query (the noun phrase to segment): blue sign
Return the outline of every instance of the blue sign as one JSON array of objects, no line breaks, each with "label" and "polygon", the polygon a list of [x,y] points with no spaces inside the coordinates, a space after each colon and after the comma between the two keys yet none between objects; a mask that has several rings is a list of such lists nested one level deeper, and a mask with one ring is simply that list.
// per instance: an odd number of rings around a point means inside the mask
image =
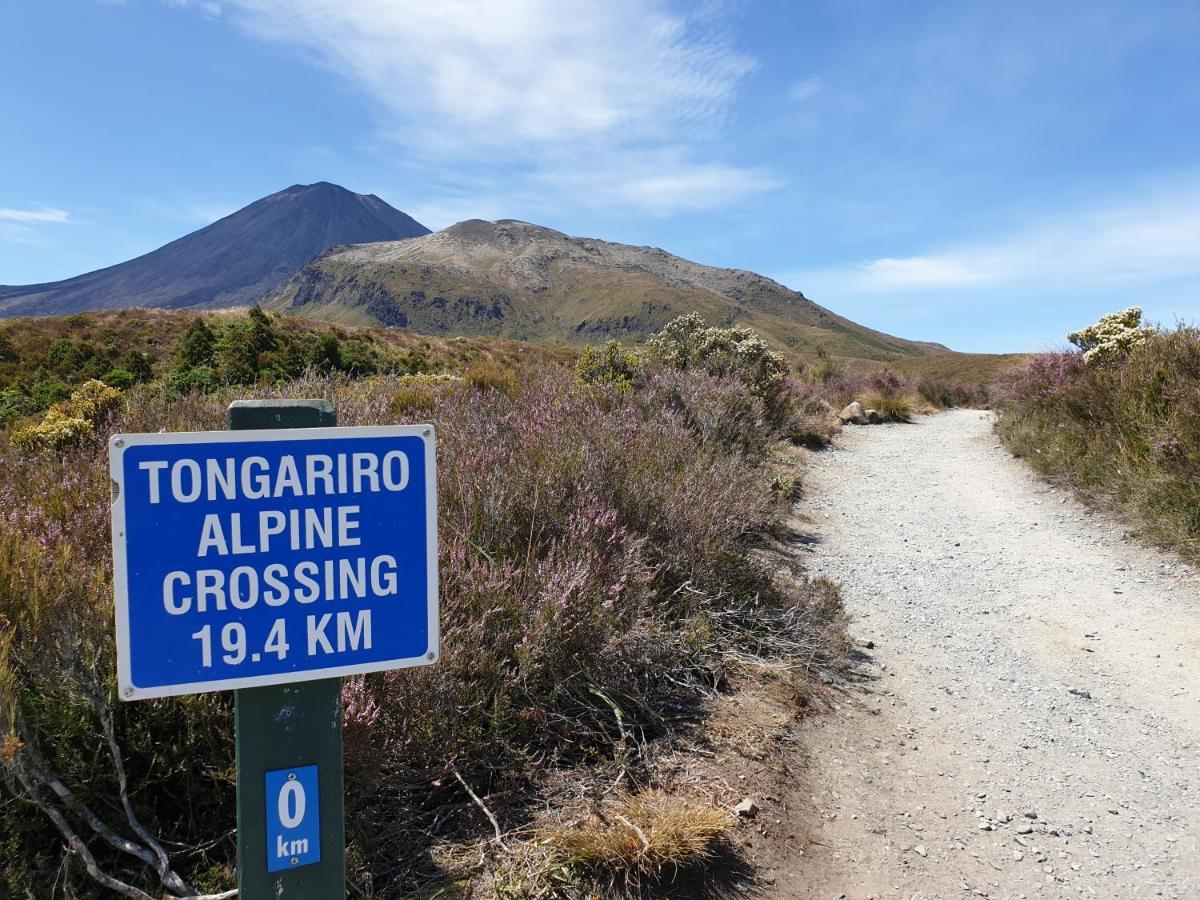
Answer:
[{"label": "blue sign", "polygon": [[439,650],[437,576],[435,444],[430,425],[114,435],[110,463],[115,495],[112,516],[119,690],[126,700],[309,680],[433,663]]},{"label": "blue sign", "polygon": [[275,872],[320,862],[320,838],[318,772],[317,765],[265,772],[267,856],[267,871]]}]

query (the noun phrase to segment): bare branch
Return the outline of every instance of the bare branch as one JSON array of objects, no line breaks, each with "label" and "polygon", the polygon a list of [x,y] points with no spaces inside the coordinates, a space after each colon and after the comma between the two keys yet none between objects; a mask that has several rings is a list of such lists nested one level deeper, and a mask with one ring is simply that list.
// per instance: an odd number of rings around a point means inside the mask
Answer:
[{"label": "bare branch", "polygon": [[458,771],[456,767],[452,766],[451,771],[472,800],[486,816],[493,827],[496,841],[501,847],[507,849],[504,843],[500,826],[496,818],[480,798],[466,782]]},{"label": "bare branch", "polygon": [[101,870],[87,845],[70,826],[60,810],[43,800],[39,795],[24,766],[18,764],[12,767],[14,774],[27,793],[29,798],[55,825],[66,841],[71,851],[75,852],[83,862],[88,873],[96,882],[125,897],[135,900],[154,900],[154,898],[137,888],[110,876]]},{"label": "bare branch", "polygon": [[134,831],[153,852],[155,859],[153,865],[164,887],[176,895],[194,896],[195,891],[172,869],[169,858],[165,850],[143,826],[134,811],[128,794],[126,773],[121,752],[116,737],[112,721],[111,708],[103,696],[94,695],[92,699],[107,740],[118,777],[120,797],[127,820]]}]

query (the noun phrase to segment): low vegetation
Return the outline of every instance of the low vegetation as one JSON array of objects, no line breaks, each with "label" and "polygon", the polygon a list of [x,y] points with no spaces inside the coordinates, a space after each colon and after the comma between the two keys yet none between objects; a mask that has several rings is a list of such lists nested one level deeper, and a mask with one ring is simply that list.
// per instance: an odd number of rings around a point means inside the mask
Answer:
[{"label": "low vegetation", "polygon": [[1149,535],[1195,559],[1200,558],[1200,329],[1185,325],[1163,330],[1142,325],[1140,310],[1131,309],[1102,318],[1098,323],[1069,336],[1076,350],[1036,355],[1021,369],[1000,380],[998,395],[1000,415],[998,430],[1007,447],[1045,474],[1072,486],[1085,495],[1141,523]]},{"label": "low vegetation", "polygon": [[120,390],[151,382],[166,383],[174,394],[215,391],[223,387],[282,384],[310,371],[351,375],[406,374],[464,370],[467,366],[492,361],[505,368],[517,368],[527,359],[537,364],[570,355],[530,345],[504,341],[427,337],[396,329],[366,329],[324,325],[256,309],[202,314],[136,309],[0,322],[0,426],[33,419],[69,396],[81,384],[94,379]]},{"label": "low vegetation", "polygon": [[[345,693],[350,878],[357,896],[408,897],[421,885],[479,879],[479,861],[448,863],[438,847],[492,836],[475,796],[484,798],[505,830],[531,822],[538,787],[553,770],[587,768],[628,790],[614,819],[559,836],[555,858],[569,885],[612,881],[614,868],[649,876],[702,857],[721,838],[723,812],[679,808],[649,792],[640,748],[696,719],[704,691],[720,683],[733,660],[765,659],[810,675],[839,657],[844,619],[836,586],[765,562],[757,549],[795,498],[771,464],[777,441],[831,426],[828,406],[811,386],[787,379],[772,355],[741,330],[705,335],[696,323],[682,323],[644,354],[614,354],[575,375],[548,352],[480,342],[393,343],[421,338],[362,333],[339,339],[336,355],[321,332],[290,333],[294,324],[254,312],[192,319],[149,350],[151,375],[119,387],[83,380],[102,366],[53,370],[24,381],[9,370],[10,387],[31,398],[30,385],[78,376],[80,384],[44,406],[45,414],[21,413],[0,446],[0,895],[97,897],[98,884],[123,885],[127,897],[225,890],[234,882],[234,768],[230,696],[217,694],[124,704],[115,701],[106,437],[109,433],[221,429],[227,402],[240,397],[325,397],[334,402],[342,425],[435,421],[439,429],[442,658],[437,666],[347,679]],[[66,438],[25,439],[59,415],[88,423]],[[38,358],[38,342],[9,325],[3,333],[23,361]],[[702,345],[671,356],[680,335]],[[299,375],[288,359],[314,351]]]}]

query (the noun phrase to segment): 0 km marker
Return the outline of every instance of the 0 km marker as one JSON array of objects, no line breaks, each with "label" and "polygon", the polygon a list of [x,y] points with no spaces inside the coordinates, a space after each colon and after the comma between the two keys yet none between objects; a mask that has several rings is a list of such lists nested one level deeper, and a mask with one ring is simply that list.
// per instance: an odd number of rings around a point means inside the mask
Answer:
[{"label": "0 km marker", "polygon": [[111,441],[111,476],[114,483],[113,530],[119,696],[128,700],[305,681],[433,663],[438,654],[435,444],[430,426],[377,426],[115,435]]}]

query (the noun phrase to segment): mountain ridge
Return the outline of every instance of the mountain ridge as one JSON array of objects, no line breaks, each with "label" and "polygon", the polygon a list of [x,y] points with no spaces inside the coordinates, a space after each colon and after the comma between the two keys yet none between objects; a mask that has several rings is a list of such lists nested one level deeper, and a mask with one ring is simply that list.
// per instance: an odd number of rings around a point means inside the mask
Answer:
[{"label": "mountain ridge", "polygon": [[778,347],[804,353],[824,348],[841,355],[886,360],[946,351],[941,345],[905,340],[855,324],[768,277],[746,270],[704,266],[654,247],[620,244],[595,238],[573,237],[557,230],[514,219],[470,219],[435,233],[406,241],[331,248],[305,265],[263,304],[275,309],[336,322],[399,326],[434,334],[462,333],[564,343],[582,343],[611,337],[641,339],[677,315],[697,311],[713,324],[747,324]]},{"label": "mountain ridge", "polygon": [[308,260],[332,246],[428,235],[429,229],[374,195],[357,194],[325,181],[304,185],[296,184],[258,200],[214,222],[136,258],[64,280],[31,285],[0,286],[0,317],[63,314],[92,310],[141,306],[159,308],[209,308],[245,305],[266,297]]}]

